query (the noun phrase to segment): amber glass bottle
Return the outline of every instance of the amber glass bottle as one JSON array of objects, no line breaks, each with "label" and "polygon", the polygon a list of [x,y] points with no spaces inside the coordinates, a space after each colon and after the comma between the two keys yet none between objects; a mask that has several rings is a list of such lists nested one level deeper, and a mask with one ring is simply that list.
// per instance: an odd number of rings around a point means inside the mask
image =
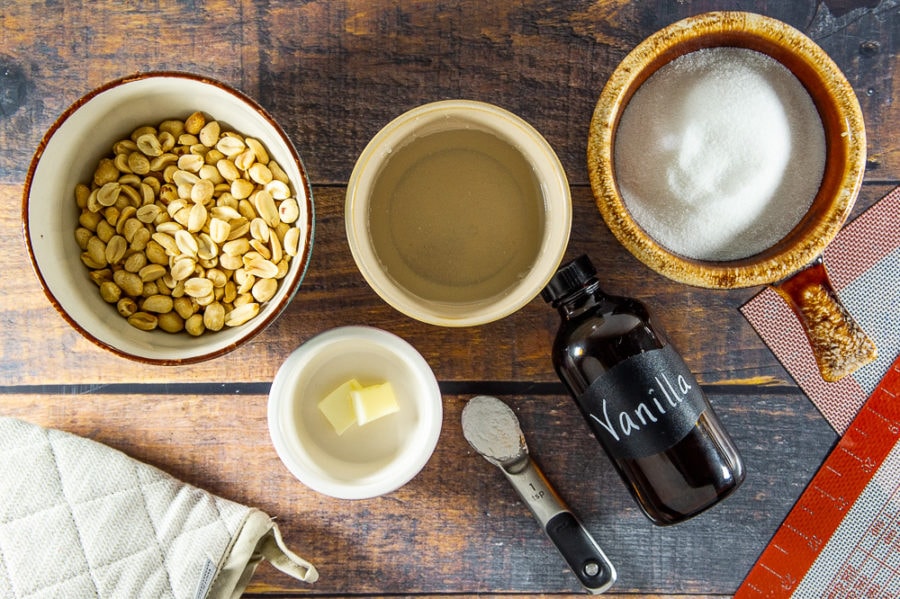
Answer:
[{"label": "amber glass bottle", "polygon": [[635,299],[606,295],[600,288],[594,267],[585,255],[561,267],[542,293],[542,297],[560,312],[562,322],[554,342],[552,357],[557,374],[571,393],[592,430],[647,517],[657,525],[678,523],[707,509],[735,490],[744,479],[744,467],[735,445],[713,411],[701,387],[678,354],[652,322],[645,306]]}]

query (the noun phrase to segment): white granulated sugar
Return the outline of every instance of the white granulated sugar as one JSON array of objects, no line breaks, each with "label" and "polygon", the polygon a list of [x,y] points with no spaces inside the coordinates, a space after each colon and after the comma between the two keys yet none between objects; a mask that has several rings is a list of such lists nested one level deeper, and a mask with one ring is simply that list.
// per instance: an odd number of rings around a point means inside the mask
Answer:
[{"label": "white granulated sugar", "polygon": [[635,93],[621,118],[616,135],[614,159],[616,179],[626,206],[638,224],[655,240],[672,251],[690,258],[721,261],[749,257],[775,244],[796,225],[811,205],[822,179],[825,162],[825,140],[823,127],[809,93],[789,70],[771,57],[752,50],[725,47],[699,50],[680,57],[653,74]]}]

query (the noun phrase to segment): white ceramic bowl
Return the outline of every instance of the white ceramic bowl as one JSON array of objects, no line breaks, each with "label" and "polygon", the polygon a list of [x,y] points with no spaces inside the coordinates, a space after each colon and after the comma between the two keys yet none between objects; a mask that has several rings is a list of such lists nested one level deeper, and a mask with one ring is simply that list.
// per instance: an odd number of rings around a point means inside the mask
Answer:
[{"label": "white ceramic bowl", "polygon": [[[549,143],[528,123],[512,113],[491,104],[466,100],[445,100],[431,103],[412,109],[393,120],[374,136],[358,159],[349,181],[345,205],[345,223],[350,248],[360,272],[375,292],[392,307],[412,318],[435,325],[457,327],[481,325],[512,314],[536,297],[555,273],[566,250],[570,232],[572,215],[570,191],[565,171]],[[380,261],[369,230],[370,195],[388,160],[404,145],[418,138],[453,130],[475,130],[488,133],[519,151],[531,167],[541,187],[544,225],[536,258],[526,273],[510,287],[496,294],[465,302],[420,297],[396,282]]]},{"label": "white ceramic bowl", "polygon": [[[425,465],[435,449],[442,426],[442,400],[437,381],[425,360],[410,344],[395,335],[379,329],[361,326],[348,326],[329,330],[306,342],[289,356],[277,373],[270,391],[268,407],[268,423],[272,442],[283,463],[296,478],[313,490],[339,499],[363,499],[390,493],[410,481]],[[399,411],[362,426],[355,425],[339,436],[318,408],[319,401],[350,378],[356,378],[363,386],[389,381],[394,389],[399,406]]]},{"label": "white ceramic bowl", "polygon": [[[292,299],[301,282],[309,262],[313,237],[314,210],[310,183],[299,156],[288,137],[267,112],[247,96],[219,82],[207,78],[181,73],[147,73],[112,81],[84,96],[63,113],[43,138],[32,161],[25,185],[23,211],[26,244],[36,273],[48,299],[63,317],[87,339],[117,354],[138,361],[162,364],[192,363],[219,356],[239,346],[271,324]],[[81,251],[74,236],[79,214],[73,195],[77,182],[89,183],[100,158],[108,154],[114,142],[127,137],[136,127],[173,118],[183,119],[199,110],[242,135],[257,138],[287,174],[300,207],[301,251],[292,259],[289,273],[281,281],[276,295],[262,306],[259,314],[244,325],[194,337],[185,333],[171,334],[159,330],[147,332],[136,329],[116,313],[115,306],[104,303],[80,258]]]}]

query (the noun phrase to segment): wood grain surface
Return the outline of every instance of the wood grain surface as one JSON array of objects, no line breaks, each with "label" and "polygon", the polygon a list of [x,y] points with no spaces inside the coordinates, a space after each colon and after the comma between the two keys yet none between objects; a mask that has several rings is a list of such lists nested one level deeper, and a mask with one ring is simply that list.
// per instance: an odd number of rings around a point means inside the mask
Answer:
[{"label": "wood grain surface", "polygon": [[[737,310],[760,288],[715,292],[674,283],[645,268],[611,236],[594,204],[585,165],[588,124],[601,89],[618,62],[644,37],[681,18],[711,10],[750,9],[782,20],[806,33],[826,50],[849,79],[863,108],[868,134],[868,167],[854,216],[900,184],[900,92],[894,82],[900,39],[900,0],[837,0],[782,2],[755,0],[476,1],[218,0],[183,2],[36,2],[0,0],[0,222],[0,413],[96,439],[223,497],[259,508],[278,519],[288,545],[319,567],[321,580],[304,587],[266,565],[260,567],[249,591],[253,597],[502,595],[512,597],[579,594],[577,581],[499,472],[468,447],[459,428],[460,409],[471,395],[490,392],[510,403],[519,415],[532,455],[620,570],[613,596],[710,597],[732,594],[838,438]],[[540,298],[501,321],[479,327],[448,329],[418,323],[391,309],[368,287],[355,266],[344,233],[343,208],[347,181],[359,152],[382,126],[408,108],[447,97],[493,102],[524,117],[546,137],[559,155],[572,185],[574,220],[567,258],[586,252],[595,261],[607,291],[645,300],[698,377],[744,455],[749,475],[736,494],[708,513],[676,527],[656,528],[640,514],[552,370],[548,352],[559,318]],[[53,121],[78,98],[108,80],[146,70],[182,70],[214,77],[249,94],[271,112],[295,143],[313,180],[317,231],[310,269],[293,303],[275,323],[245,346],[216,360],[181,367],[147,366],[118,357],[86,341],[57,314],[45,297],[28,261],[22,230],[22,190],[32,153]],[[265,426],[267,394],[274,374],[290,352],[321,331],[348,324],[369,324],[398,334],[422,352],[442,385],[445,424],[435,453],[422,472],[402,489],[378,499],[351,501],[330,499],[305,488],[280,464]]]},{"label": "wood grain surface", "polygon": [[[460,412],[469,395],[444,394],[444,426],[437,450],[423,471],[401,490],[373,500],[344,501],[331,499],[304,488],[282,465],[268,439],[265,394],[190,394],[179,394],[12,394],[3,396],[4,414],[47,424],[98,440],[221,496],[256,507],[277,518],[289,545],[320,568],[321,578],[312,591],[325,594],[561,593],[578,591],[577,581],[499,471],[469,448],[460,431]],[[642,515],[615,474],[569,397],[557,394],[499,395],[517,411],[531,454],[619,569],[616,592],[725,594],[733,592],[837,438],[805,397],[793,391],[764,390],[734,394],[717,393],[710,399],[741,450],[748,467],[747,480],[734,496],[704,515],[672,528],[653,527]],[[252,590],[289,592],[297,584],[267,566],[259,571]],[[475,384],[469,393],[481,392]]]}]

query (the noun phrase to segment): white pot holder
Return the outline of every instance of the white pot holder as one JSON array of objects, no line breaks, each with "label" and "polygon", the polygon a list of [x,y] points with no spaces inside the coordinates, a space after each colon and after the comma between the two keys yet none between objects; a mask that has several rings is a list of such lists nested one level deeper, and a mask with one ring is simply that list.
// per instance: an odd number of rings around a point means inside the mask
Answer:
[{"label": "white pot holder", "polygon": [[57,430],[49,430],[12,418],[0,418],[0,599],[85,598],[222,599],[240,597],[262,559],[302,582],[313,583],[318,577],[315,567],[286,548],[276,524],[263,512],[221,498],[180,481],[159,470],[100,443]]}]

